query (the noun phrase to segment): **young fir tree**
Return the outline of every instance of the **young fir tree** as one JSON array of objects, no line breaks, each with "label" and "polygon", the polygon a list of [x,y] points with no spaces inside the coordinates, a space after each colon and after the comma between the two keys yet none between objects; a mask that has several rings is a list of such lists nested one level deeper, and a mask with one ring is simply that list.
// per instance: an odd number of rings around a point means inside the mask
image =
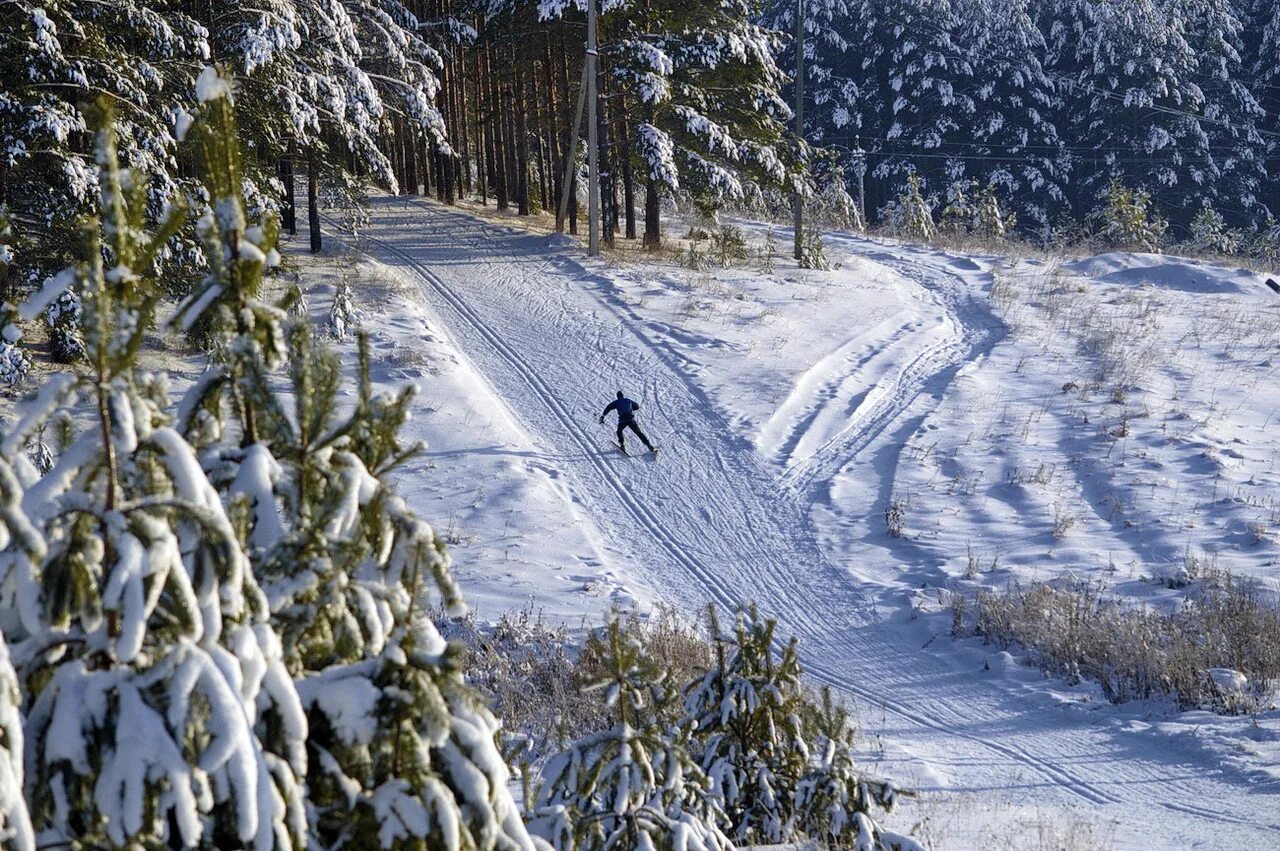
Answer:
[{"label": "young fir tree", "polygon": [[[401,445],[398,434],[407,418],[412,392],[374,393],[363,341],[355,407],[345,411],[340,399],[342,376],[337,358],[302,323],[288,324],[284,309],[261,303],[255,295],[272,257],[274,227],[249,226],[235,178],[237,157],[229,89],[209,83],[205,111],[216,138],[206,141],[202,158],[209,176],[211,257],[219,258],[203,288],[179,309],[177,322],[206,322],[226,336],[222,359],[184,401],[184,423],[222,497],[244,517],[242,536],[285,648],[285,660],[308,716],[308,842],[329,849],[533,849],[507,786],[508,773],[495,745],[497,722],[464,681],[460,649],[442,640],[429,615],[432,588],[451,614],[463,611],[442,540],[392,491],[385,479],[419,447]],[[269,370],[278,360],[287,363],[287,385],[282,389]]]},{"label": "young fir tree", "polygon": [[990,239],[1002,239],[1012,232],[1017,223],[1016,214],[1004,214],[994,185],[988,185],[978,196],[975,214],[974,230],[978,235]]},{"label": "young fir tree", "polygon": [[871,817],[873,807],[891,811],[896,801],[896,792],[890,783],[865,779],[857,770],[852,751],[852,732],[847,710],[834,702],[829,689],[824,687],[822,705],[810,712],[814,730],[814,759],[796,787],[796,827],[802,834],[826,847],[865,849],[869,851],[923,851],[923,847],[912,839],[883,830]]},{"label": "young fir tree", "polygon": [[899,197],[897,214],[900,220],[897,224],[904,236],[910,239],[929,240],[935,235],[936,230],[930,205],[925,199],[922,192],[923,183],[919,174],[913,174],[908,177],[906,191]]},{"label": "young fir tree", "polygon": [[1242,246],[1238,233],[1228,227],[1224,218],[1211,206],[1206,203],[1191,224],[1189,246],[1196,251],[1216,254],[1231,255],[1238,254]]},{"label": "young fir tree", "polygon": [[[14,643],[13,661],[28,698],[25,777],[27,801],[34,827],[45,840],[71,848],[173,847],[279,849],[299,847],[304,837],[305,720],[268,619],[267,607],[228,515],[190,446],[168,421],[164,380],[139,372],[135,362],[160,289],[152,274],[157,257],[181,220],[176,210],[156,232],[144,229],[147,183],[120,168],[111,111],[104,106],[95,146],[100,185],[99,215],[86,225],[82,260],[66,275],[58,275],[25,308],[27,317],[37,314],[68,285],[83,301],[90,375],[50,380],[0,446],[0,509],[10,541],[0,554],[0,576],[8,605],[2,630]],[[40,478],[27,462],[22,448],[58,407],[68,406],[79,389],[93,402],[94,421]]]},{"label": "young fir tree", "polygon": [[726,833],[736,842],[766,844],[790,841],[795,829],[795,792],[809,762],[808,736],[803,721],[807,707],[800,683],[801,671],[793,640],[779,651],[775,647],[776,622],[764,619],[754,607],[738,612],[731,635],[722,633],[714,609],[709,609],[709,623],[716,649],[716,666],[690,687],[685,706],[688,723],[696,732],[694,755],[712,783],[712,793],[722,801],[728,826]]},{"label": "young fir tree", "polygon": [[663,725],[658,716],[674,696],[664,681],[664,675],[613,613],[604,634],[592,636],[586,651],[599,663],[600,677],[587,688],[604,691],[612,726],[571,743],[565,751],[553,757],[542,771],[544,779],[532,828],[558,851],[601,851],[626,848],[641,851],[730,851],[732,844],[716,824],[722,817],[716,797],[709,793],[707,778],[688,754],[680,737]]},{"label": "young fir tree", "polygon": [[965,234],[974,229],[977,212],[974,195],[975,189],[974,181],[968,180],[959,180],[953,182],[947,189],[947,203],[943,209],[940,223],[938,228],[940,232],[955,235]]},{"label": "young fir tree", "polygon": [[[24,796],[24,750],[23,723],[20,711],[21,697],[17,676],[11,664],[7,645],[0,635],[0,846],[13,851],[35,851],[36,843]],[[0,502],[7,504],[6,497],[16,483],[0,463]],[[0,522],[0,545],[8,546],[7,522]],[[5,510],[0,507],[0,517]]]},{"label": "young fir tree", "polygon": [[1158,250],[1168,224],[1153,211],[1150,195],[1144,190],[1129,189],[1119,178],[1113,178],[1103,197],[1103,205],[1095,215],[1099,222],[1098,235],[1104,243],[1112,246],[1153,252]]}]

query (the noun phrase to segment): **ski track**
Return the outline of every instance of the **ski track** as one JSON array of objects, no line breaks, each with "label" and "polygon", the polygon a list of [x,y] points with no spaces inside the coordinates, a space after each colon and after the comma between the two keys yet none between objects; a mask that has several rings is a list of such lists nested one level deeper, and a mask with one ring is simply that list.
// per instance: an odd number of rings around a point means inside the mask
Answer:
[{"label": "ski track", "polygon": [[[945,308],[947,334],[909,359],[875,400],[863,399],[848,427],[782,473],[732,430],[702,391],[682,372],[678,357],[649,341],[644,329],[653,327],[616,295],[611,280],[539,236],[499,227],[428,202],[381,198],[373,202],[374,227],[365,232],[371,254],[420,278],[426,295],[459,343],[541,445],[558,447],[573,443],[587,459],[563,465],[581,504],[632,560],[628,570],[686,610],[700,600],[730,609],[751,599],[799,640],[803,661],[814,679],[861,700],[864,719],[881,710],[886,736],[906,741],[916,756],[943,774],[947,791],[998,789],[1032,804],[1082,803],[1111,810],[1123,820],[1139,807],[1151,828],[1164,827],[1173,814],[1199,822],[1198,837],[1236,824],[1254,839],[1280,830],[1264,822],[1227,780],[1155,746],[1131,741],[1063,710],[1025,705],[999,683],[958,667],[954,657],[925,651],[906,624],[879,618],[850,570],[831,563],[817,544],[805,501],[834,475],[852,463],[923,397],[939,398],[958,371],[991,351],[1004,327],[937,255],[886,248],[852,236],[838,243],[906,275]],[[607,450],[612,433],[593,434],[584,424],[596,416],[618,380],[625,387],[642,376],[646,430],[663,451],[661,459],[624,458]],[[812,381],[829,405],[846,377],[836,370]],[[804,435],[789,433],[784,444],[794,450]],[[1198,800],[1218,803],[1217,810],[1185,802]]]}]

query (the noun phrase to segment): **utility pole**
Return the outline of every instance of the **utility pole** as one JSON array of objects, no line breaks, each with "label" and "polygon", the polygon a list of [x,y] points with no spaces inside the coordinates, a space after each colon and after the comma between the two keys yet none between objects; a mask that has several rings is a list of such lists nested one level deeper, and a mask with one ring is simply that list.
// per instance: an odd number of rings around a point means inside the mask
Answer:
[{"label": "utility pole", "polygon": [[[796,66],[795,83],[796,94],[795,113],[795,122],[800,164],[804,162],[804,26],[804,0],[797,0],[795,31]],[[793,201],[794,223],[794,256],[796,260],[801,260],[803,252],[803,204],[802,183],[797,179]]]},{"label": "utility pole", "polygon": [[599,196],[597,102],[597,76],[598,58],[596,36],[596,0],[587,0],[587,25],[586,64],[588,119],[588,167],[589,171],[588,200],[589,235],[588,256],[599,256]]}]

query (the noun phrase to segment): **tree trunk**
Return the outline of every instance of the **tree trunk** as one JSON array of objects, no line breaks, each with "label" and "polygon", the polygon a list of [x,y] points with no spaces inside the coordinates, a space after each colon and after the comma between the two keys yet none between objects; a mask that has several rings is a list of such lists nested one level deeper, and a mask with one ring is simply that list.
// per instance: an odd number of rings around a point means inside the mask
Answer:
[{"label": "tree trunk", "polygon": [[603,57],[596,62],[598,98],[597,102],[598,152],[601,234],[606,244],[613,247],[616,228],[616,199],[615,182],[610,155],[608,109],[608,101]]},{"label": "tree trunk", "polygon": [[659,193],[656,186],[651,180],[646,182],[645,211],[645,229],[643,241],[644,247],[648,249],[658,249],[661,245]]},{"label": "tree trunk", "polygon": [[[487,168],[490,161],[488,150],[488,137],[485,131],[482,113],[484,98],[484,78],[482,73],[481,50],[474,52],[474,115],[475,119],[474,132],[476,159],[476,176],[482,205],[487,205],[488,193]],[[482,27],[477,24],[477,32]]]},{"label": "tree trunk", "polygon": [[282,224],[285,230],[291,235],[296,235],[297,231],[296,218],[296,189],[294,173],[294,161],[296,154],[296,142],[291,139],[285,157],[280,161],[281,171],[280,177],[284,187],[284,203],[282,211]]},{"label": "tree trunk", "polygon": [[486,49],[486,64],[490,98],[489,102],[490,134],[493,140],[493,178],[498,210],[505,211],[509,206],[506,166],[507,154],[503,129],[500,89],[494,69],[493,52]]},{"label": "tree trunk", "polygon": [[[518,88],[513,83],[513,98],[515,102],[515,130],[516,134],[518,210],[519,215],[527,217],[530,213],[529,182],[529,140],[527,110],[527,74],[520,74]],[[515,55],[513,51],[512,64],[515,68]]]},{"label": "tree trunk", "polygon": [[322,249],[322,238],[320,228],[320,217],[318,207],[318,163],[313,149],[308,155],[308,214],[310,237],[310,253],[319,253]]},{"label": "tree trunk", "polygon": [[545,79],[548,95],[548,125],[546,132],[549,166],[548,182],[557,221],[556,226],[557,233],[564,230],[564,223],[561,217],[561,201],[563,193],[563,178],[564,166],[563,157],[559,149],[559,138],[561,122],[561,110],[559,104],[550,39],[548,35],[544,42],[544,63]]}]

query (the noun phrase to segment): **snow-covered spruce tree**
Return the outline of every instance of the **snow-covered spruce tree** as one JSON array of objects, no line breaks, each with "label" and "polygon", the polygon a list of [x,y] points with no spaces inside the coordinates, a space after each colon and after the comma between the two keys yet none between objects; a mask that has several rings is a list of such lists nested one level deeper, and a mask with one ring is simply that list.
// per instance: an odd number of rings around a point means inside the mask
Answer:
[{"label": "snow-covered spruce tree", "polygon": [[1264,111],[1263,127],[1269,134],[1265,136],[1266,170],[1273,179],[1264,185],[1263,202],[1273,216],[1280,215],[1280,188],[1274,178],[1280,171],[1280,5],[1268,0],[1241,0],[1238,6],[1242,19],[1243,51],[1241,64]]},{"label": "snow-covered spruce tree", "polygon": [[[0,554],[0,586],[7,604],[2,625],[27,699],[24,788],[34,828],[45,842],[72,849],[142,847],[287,849],[301,846],[306,819],[301,794],[306,728],[301,706],[281,660],[279,641],[267,621],[267,608],[229,517],[186,440],[168,423],[164,380],[138,372],[135,361],[160,288],[152,275],[157,257],[181,220],[176,209],[155,232],[144,228],[147,184],[140,176],[121,171],[111,111],[104,105],[95,144],[100,187],[99,214],[86,225],[82,260],[23,307],[27,317],[36,315],[67,286],[74,286],[83,301],[90,374],[81,380],[68,375],[50,381],[0,445],[0,513],[10,541]],[[91,397],[95,420],[39,479],[22,454],[28,438],[81,388]]]},{"label": "snow-covered spruce tree", "polygon": [[62,363],[74,363],[83,360],[87,354],[80,326],[82,312],[79,296],[72,290],[67,290],[50,304],[43,314],[50,341],[50,351],[55,361]]},{"label": "snow-covered spruce tree", "polygon": [[1003,211],[994,185],[988,185],[978,196],[975,214],[974,232],[980,236],[990,239],[1001,239],[1012,233],[1017,221],[1016,215],[1011,213],[1006,215]]},{"label": "snow-covered spruce tree", "polygon": [[312,153],[337,187],[353,188],[342,178],[349,158],[381,185],[397,187],[396,169],[383,142],[391,120],[399,120],[429,142],[448,151],[444,122],[436,105],[442,56],[437,48],[474,37],[472,28],[451,18],[438,21],[423,20],[411,10],[423,6],[391,0],[264,0],[260,2],[235,1],[208,7],[196,16],[209,30],[213,56],[243,91],[241,133],[246,140],[277,157],[287,155],[286,144],[292,140],[295,156]]},{"label": "snow-covered spruce tree", "polygon": [[[11,664],[7,644],[0,634],[0,847],[14,851],[35,851],[36,843],[24,796],[23,765],[24,752],[23,723],[20,711],[21,695],[16,674]],[[6,523],[0,521],[0,544],[8,547],[8,532]],[[5,483],[0,481],[0,500],[4,499]],[[0,468],[0,478],[6,474]]]},{"label": "snow-covered spruce tree", "polygon": [[897,213],[901,220],[895,223],[902,234],[910,239],[929,240],[935,235],[936,229],[930,204],[923,196],[923,183],[919,174],[912,174],[908,177],[906,189],[898,200]]},{"label": "snow-covered spruce tree", "polygon": [[686,750],[678,732],[664,728],[658,714],[673,697],[660,670],[614,612],[602,635],[593,635],[586,651],[598,661],[600,678],[586,687],[604,691],[613,726],[572,742],[565,751],[552,757],[542,772],[543,782],[531,828],[559,851],[604,851],[608,849],[635,849],[639,851],[730,851],[732,845],[716,823],[723,818],[717,799],[709,793],[707,779]]},{"label": "snow-covered spruce tree", "polygon": [[[634,158],[638,179],[645,186],[644,244],[652,248],[661,244],[661,197],[679,191],[686,193],[704,214],[746,195],[751,185],[783,185],[795,175],[795,156],[781,148],[791,111],[779,94],[786,77],[775,62],[777,35],[756,23],[758,8],[752,0],[658,0],[644,4],[604,3],[599,21],[602,64],[615,97],[627,105],[630,136],[625,155]],[[562,17],[568,9],[582,5],[560,0],[545,0],[538,5],[542,19]]]},{"label": "snow-covered spruce tree", "polygon": [[1242,244],[1239,234],[1228,227],[1223,217],[1213,207],[1206,204],[1197,215],[1191,225],[1188,246],[1194,251],[1226,255],[1235,255],[1241,250]]},{"label": "snow-covered spruce tree", "polygon": [[776,623],[761,616],[753,606],[738,612],[731,635],[723,633],[714,609],[709,609],[709,626],[716,648],[716,665],[702,680],[691,684],[686,699],[686,717],[696,736],[692,746],[695,757],[711,781],[713,793],[723,802],[729,836],[737,843],[769,844],[790,841],[795,829],[794,795],[809,763],[808,737],[804,725],[807,704],[800,683],[801,672],[794,640],[777,650],[775,644]]},{"label": "snow-covered spruce tree", "polygon": [[1048,69],[1059,81],[1060,100],[1054,123],[1060,128],[1072,127],[1073,177],[1070,194],[1077,215],[1083,215],[1114,178],[1146,192],[1184,228],[1204,198],[1220,208],[1252,206],[1259,171],[1256,157],[1258,106],[1246,89],[1221,76],[1238,72],[1238,25],[1227,6],[1217,0],[1112,0],[1103,4],[1086,0],[1067,0],[1041,4],[1042,28],[1048,35]]},{"label": "snow-covered spruce tree", "polygon": [[[213,482],[243,521],[243,534],[256,574],[260,578],[308,719],[308,834],[311,845],[331,849],[533,849],[507,785],[508,773],[494,742],[498,724],[463,678],[461,650],[443,641],[429,617],[432,592],[452,614],[464,611],[441,539],[386,485],[386,476],[419,449],[399,442],[413,393],[376,394],[369,375],[367,344],[361,341],[361,367],[354,408],[344,411],[338,358],[301,323],[288,324],[285,310],[256,300],[257,287],[272,258],[274,227],[249,226],[235,177],[237,156],[229,91],[223,87],[203,108],[209,126],[202,152],[213,212],[203,231],[217,242],[207,252],[217,260],[209,280],[178,312],[177,321],[190,324],[216,311],[226,356],[185,399],[183,421]],[[269,370],[278,360],[288,364],[284,388]]]},{"label": "snow-covered spruce tree", "polygon": [[796,786],[795,805],[795,825],[797,830],[823,847],[866,849],[870,851],[923,851],[922,846],[911,838],[884,831],[872,818],[873,807],[889,811],[894,807],[897,793],[890,783],[867,779],[857,770],[852,751],[852,730],[847,710],[834,702],[829,688],[824,688],[821,705],[810,712],[810,721],[814,728],[814,758]]},{"label": "snow-covered spruce tree", "polygon": [[352,298],[351,286],[344,277],[336,287],[329,313],[329,322],[331,331],[336,339],[343,340],[350,334],[357,322],[357,313]]},{"label": "snow-covered spruce tree", "polygon": [[[0,15],[0,204],[9,204],[22,249],[15,270],[15,285],[32,288],[76,259],[79,218],[94,211],[97,196],[93,138],[86,121],[86,107],[96,95],[107,95],[116,104],[121,158],[146,181],[149,226],[158,224],[169,201],[189,185],[179,169],[172,120],[181,104],[189,98],[192,70],[208,51],[204,29],[172,4],[137,0],[105,3],[94,0],[10,0]],[[192,259],[193,242],[180,240],[165,247],[166,285],[180,286],[177,281]],[[14,293],[2,293],[0,297],[17,302]]]},{"label": "snow-covered spruce tree", "polygon": [[1103,197],[1103,204],[1095,214],[1099,224],[1098,235],[1105,245],[1151,252],[1158,251],[1168,224],[1152,210],[1151,196],[1144,190],[1129,189],[1119,178],[1113,178]]},{"label": "snow-covered spruce tree", "polygon": [[[806,113],[808,141],[847,151],[858,136],[878,149],[868,176],[873,197],[890,197],[900,191],[908,175],[921,171],[921,162],[913,154],[937,150],[968,122],[975,109],[969,86],[959,84],[970,76],[971,60],[953,39],[955,16],[951,0],[814,0],[805,4],[807,90],[814,106]],[[795,2],[775,2],[764,20],[783,32],[794,33]],[[782,56],[783,67],[794,68],[794,44]]]},{"label": "snow-covered spruce tree", "polygon": [[1264,195],[1268,192],[1265,164],[1267,144],[1258,130],[1266,124],[1266,113],[1254,93],[1267,91],[1247,76],[1242,54],[1245,50],[1241,0],[1168,0],[1168,14],[1180,16],[1196,64],[1190,81],[1204,97],[1199,130],[1204,140],[1186,154],[1187,158],[1203,156],[1202,160],[1191,162],[1190,181],[1180,184],[1180,192],[1157,192],[1161,204],[1182,228],[1197,202],[1217,208],[1233,227],[1255,228],[1265,221]]},{"label": "snow-covered spruce tree", "polygon": [[964,179],[952,182],[947,191],[947,202],[943,209],[938,227],[940,232],[952,235],[961,235],[970,232],[974,227],[977,212],[975,204],[975,186],[972,180]]},{"label": "snow-covered spruce tree", "polygon": [[1066,206],[1069,162],[1061,129],[1055,125],[1059,97],[1057,83],[1044,69],[1046,43],[1030,14],[1036,0],[952,0],[956,19],[955,44],[969,59],[952,85],[971,94],[974,110],[957,118],[959,128],[951,145],[944,144],[944,149],[962,155],[956,161],[978,184],[997,187],[1024,222],[1043,228]]}]

